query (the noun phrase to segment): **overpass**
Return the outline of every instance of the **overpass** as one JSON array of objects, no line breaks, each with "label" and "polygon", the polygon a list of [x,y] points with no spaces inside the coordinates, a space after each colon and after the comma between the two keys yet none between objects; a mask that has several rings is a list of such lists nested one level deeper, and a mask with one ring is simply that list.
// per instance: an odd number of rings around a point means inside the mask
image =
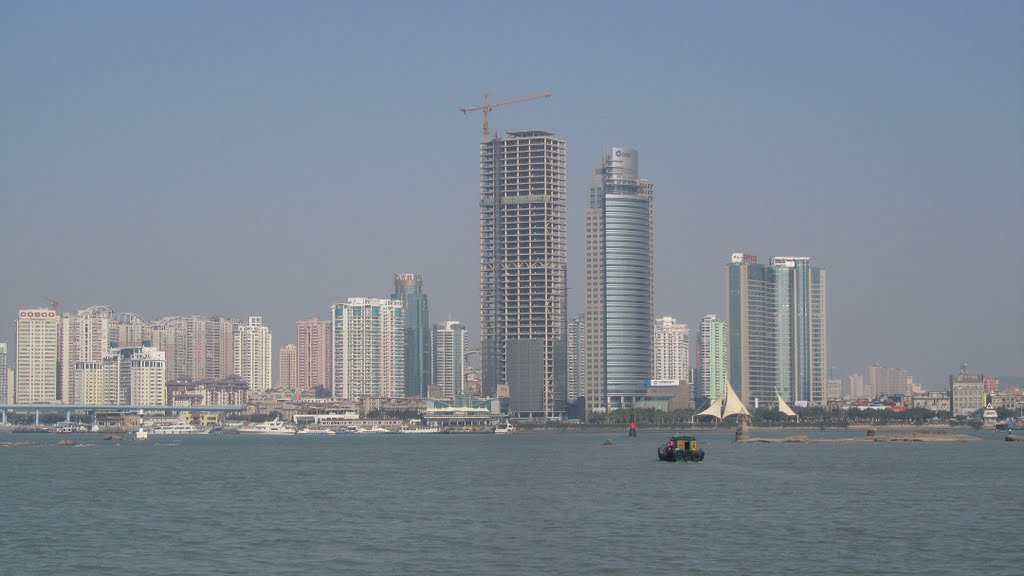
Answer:
[{"label": "overpass", "polygon": [[39,417],[42,412],[65,411],[66,415],[65,421],[70,422],[72,413],[78,411],[88,411],[94,416],[96,411],[149,412],[171,412],[175,413],[190,412],[241,412],[246,409],[246,405],[228,406],[172,406],[150,405],[95,405],[35,403],[33,404],[0,404],[0,423],[7,423],[7,411],[30,412],[35,412],[36,425],[39,425]]}]

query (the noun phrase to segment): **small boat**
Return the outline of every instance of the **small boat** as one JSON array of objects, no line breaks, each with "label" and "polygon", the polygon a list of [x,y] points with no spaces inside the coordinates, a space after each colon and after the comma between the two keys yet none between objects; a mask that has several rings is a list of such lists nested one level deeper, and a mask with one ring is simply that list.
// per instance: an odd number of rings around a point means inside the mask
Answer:
[{"label": "small boat", "polygon": [[658,454],[659,460],[666,461],[677,461],[698,462],[703,461],[705,454],[703,450],[697,448],[697,441],[695,437],[689,436],[672,436],[667,442],[658,448]]},{"label": "small boat", "polygon": [[507,434],[512,433],[515,429],[513,425],[506,420],[500,424],[495,427],[494,432],[496,434]]}]

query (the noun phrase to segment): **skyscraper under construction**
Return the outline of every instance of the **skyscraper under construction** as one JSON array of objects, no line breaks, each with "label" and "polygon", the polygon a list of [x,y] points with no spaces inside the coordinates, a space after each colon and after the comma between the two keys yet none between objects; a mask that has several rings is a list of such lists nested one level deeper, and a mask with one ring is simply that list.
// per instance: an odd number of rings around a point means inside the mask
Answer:
[{"label": "skyscraper under construction", "polygon": [[511,131],[504,137],[490,137],[481,143],[480,237],[481,341],[482,384],[485,396],[508,396],[510,416],[525,418],[554,418],[564,415],[566,388],[566,144],[548,131]]}]

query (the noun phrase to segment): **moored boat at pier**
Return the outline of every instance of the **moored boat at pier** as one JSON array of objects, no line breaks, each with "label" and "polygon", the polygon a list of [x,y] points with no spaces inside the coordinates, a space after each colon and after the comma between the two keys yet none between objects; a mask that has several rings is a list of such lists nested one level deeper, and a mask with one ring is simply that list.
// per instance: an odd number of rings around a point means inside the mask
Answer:
[{"label": "moored boat at pier", "polygon": [[237,427],[237,429],[240,433],[247,434],[284,435],[294,435],[297,431],[295,427],[276,418],[275,420]]}]

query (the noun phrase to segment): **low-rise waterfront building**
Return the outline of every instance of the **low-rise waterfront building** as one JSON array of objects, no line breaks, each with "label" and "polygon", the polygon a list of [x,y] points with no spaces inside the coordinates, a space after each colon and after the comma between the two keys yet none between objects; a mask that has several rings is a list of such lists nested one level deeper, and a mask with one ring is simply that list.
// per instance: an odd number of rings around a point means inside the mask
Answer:
[{"label": "low-rise waterfront building", "polygon": [[950,376],[950,393],[951,411],[954,416],[964,416],[969,415],[985,407],[984,374],[968,374],[966,365],[963,365],[959,374]]},{"label": "low-rise waterfront building", "polygon": [[939,392],[928,392],[911,397],[911,408],[921,408],[937,412],[946,412],[950,411],[950,395],[948,391],[943,391]]},{"label": "low-rise waterfront building", "polygon": [[246,404],[249,399],[250,384],[236,374],[220,380],[203,380],[181,379],[166,383],[168,405],[197,407],[204,406],[235,406]]}]

